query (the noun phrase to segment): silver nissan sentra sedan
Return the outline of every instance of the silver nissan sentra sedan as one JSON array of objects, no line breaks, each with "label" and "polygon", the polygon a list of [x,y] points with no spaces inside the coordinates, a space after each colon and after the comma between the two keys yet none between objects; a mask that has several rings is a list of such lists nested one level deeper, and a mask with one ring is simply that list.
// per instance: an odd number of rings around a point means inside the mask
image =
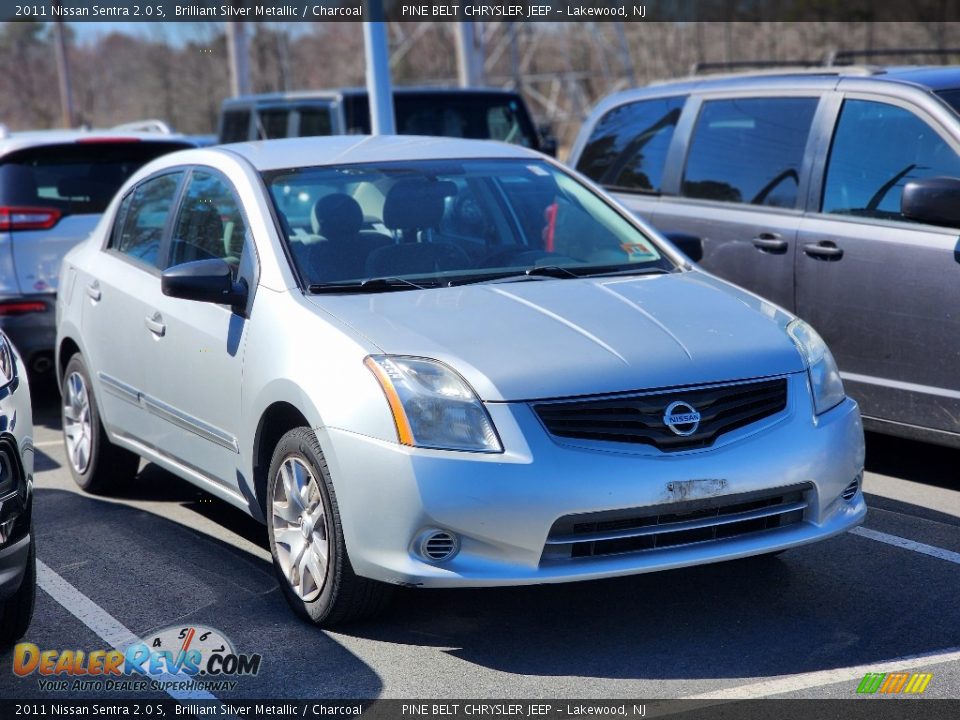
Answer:
[{"label": "silver nissan sentra sedan", "polygon": [[811,327],[768,302],[699,270],[666,241],[583,178],[540,154],[504,144],[435,138],[343,136],[258,142],[176,152],[150,163],[127,182],[90,238],[68,255],[61,270],[57,347],[67,453],[76,482],[90,492],[104,492],[134,476],[143,457],[264,521],[280,584],[296,612],[326,626],[371,614],[383,606],[392,586],[442,587],[516,585],[605,578],[776,552],[835,535],[862,522],[866,510],[860,486],[865,451],[858,407],[846,396],[830,352]]}]

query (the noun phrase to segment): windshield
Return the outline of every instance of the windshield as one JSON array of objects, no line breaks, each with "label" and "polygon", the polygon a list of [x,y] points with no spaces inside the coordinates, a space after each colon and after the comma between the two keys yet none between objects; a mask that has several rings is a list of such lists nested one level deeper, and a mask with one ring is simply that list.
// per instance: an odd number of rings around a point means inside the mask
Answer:
[{"label": "windshield", "polygon": [[644,234],[599,196],[547,162],[534,159],[475,159],[300,168],[268,172],[263,175],[299,274],[307,286],[391,278],[397,289],[484,280],[524,273],[568,277],[600,272],[668,272],[675,267]]}]

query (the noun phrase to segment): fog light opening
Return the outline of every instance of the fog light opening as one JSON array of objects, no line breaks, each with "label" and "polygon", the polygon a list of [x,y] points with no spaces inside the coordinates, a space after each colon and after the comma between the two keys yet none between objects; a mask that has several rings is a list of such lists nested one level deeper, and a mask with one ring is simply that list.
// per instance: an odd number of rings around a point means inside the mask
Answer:
[{"label": "fog light opening", "polygon": [[425,531],[419,535],[415,544],[417,553],[425,560],[436,563],[445,562],[451,559],[459,552],[460,546],[458,537],[454,534],[445,530],[431,529]]},{"label": "fog light opening", "polygon": [[860,489],[862,477],[862,471],[854,479],[841,493],[841,497],[848,502],[854,499]]}]

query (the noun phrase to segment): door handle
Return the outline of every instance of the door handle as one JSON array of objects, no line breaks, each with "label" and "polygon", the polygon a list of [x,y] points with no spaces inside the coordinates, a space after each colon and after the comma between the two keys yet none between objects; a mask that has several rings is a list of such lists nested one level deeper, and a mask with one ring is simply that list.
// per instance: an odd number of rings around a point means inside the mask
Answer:
[{"label": "door handle", "polygon": [[764,252],[772,254],[781,254],[786,252],[788,248],[788,242],[780,237],[778,233],[762,233],[750,241],[756,248]]},{"label": "door handle", "polygon": [[811,257],[834,261],[841,259],[844,253],[843,249],[839,247],[832,241],[822,241],[817,243],[808,243],[803,246],[804,253]]},{"label": "door handle", "polygon": [[164,337],[166,326],[162,321],[162,317],[158,311],[152,316],[146,316],[144,320],[146,326],[150,332],[159,337]]},{"label": "door handle", "polygon": [[98,302],[101,298],[101,293],[99,285],[99,282],[96,280],[86,285],[86,292],[91,299]]}]

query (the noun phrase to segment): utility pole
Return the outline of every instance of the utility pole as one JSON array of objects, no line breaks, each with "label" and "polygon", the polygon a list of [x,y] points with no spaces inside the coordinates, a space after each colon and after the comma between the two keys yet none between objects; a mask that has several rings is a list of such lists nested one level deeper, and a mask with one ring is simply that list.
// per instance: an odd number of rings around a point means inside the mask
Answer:
[{"label": "utility pole", "polygon": [[[72,128],[74,124],[74,118],[72,88],[67,55],[66,40],[62,21],[55,21],[53,25],[55,44],[56,63],[58,72],[59,89],[61,112],[61,121],[64,128]],[[56,0],[56,5],[59,10],[60,2]]]},{"label": "utility pole", "polygon": [[396,134],[396,129],[389,59],[389,53],[386,24],[383,20],[383,9],[381,0],[370,0],[368,4],[371,16],[380,19],[376,21],[363,23],[365,53],[366,81],[370,108],[371,130],[373,135],[388,134]]},{"label": "utility pole", "polygon": [[456,22],[456,30],[455,34],[457,55],[458,77],[460,87],[475,87],[484,85],[484,55],[481,29],[472,22],[461,22]]},{"label": "utility pole", "polygon": [[249,55],[247,45],[245,22],[226,22],[226,33],[230,81],[231,85],[231,96],[248,95],[250,91],[249,74]]}]

